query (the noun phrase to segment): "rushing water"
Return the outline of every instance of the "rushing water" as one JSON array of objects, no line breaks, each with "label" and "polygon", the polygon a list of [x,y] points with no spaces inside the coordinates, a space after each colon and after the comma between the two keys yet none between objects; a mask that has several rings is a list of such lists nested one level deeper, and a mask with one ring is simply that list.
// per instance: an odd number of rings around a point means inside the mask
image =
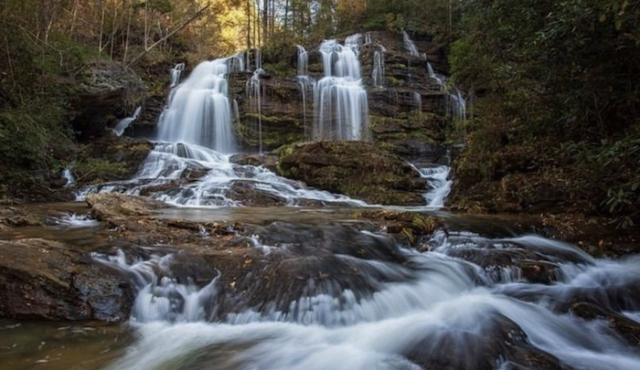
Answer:
[{"label": "rushing water", "polygon": [[385,48],[379,45],[378,49],[374,53],[373,62],[372,81],[374,87],[385,87],[385,67],[384,56]]},{"label": "rushing water", "polygon": [[262,119],[262,105],[264,100],[260,77],[266,72],[261,68],[255,70],[251,78],[247,81],[246,88],[250,107],[254,110],[257,115],[257,126],[255,131],[258,133],[258,141],[259,153],[262,153],[263,149],[263,145],[262,138],[263,134]]},{"label": "rushing water", "polygon": [[187,79],[173,90],[170,96],[169,104],[161,116],[158,127],[160,141],[179,142],[207,147],[223,153],[232,153],[236,150],[236,146],[232,123],[232,114],[231,103],[228,97],[228,85],[226,74],[233,71],[244,69],[241,57],[226,58],[203,62],[196,67]]},{"label": "rushing water", "polygon": [[122,119],[112,130],[117,136],[121,136],[124,132],[130,125],[133,122],[138,118],[141,112],[142,107],[137,107],[132,116]]},{"label": "rushing water", "polygon": [[176,65],[171,70],[171,82],[170,87],[172,88],[178,85],[180,82],[181,75],[185,68],[185,63],[180,63]]},{"label": "rushing water", "polygon": [[362,36],[358,34],[347,37],[344,45],[340,45],[336,40],[325,40],[320,47],[323,58],[324,76],[316,85],[314,95],[316,118],[313,133],[313,140],[362,140],[366,138],[368,126],[368,106],[367,93],[362,82],[360,61],[358,55]]},{"label": "rushing water", "polygon": [[[124,356],[111,365],[109,369],[371,369],[521,369],[537,362],[545,370],[557,361],[572,368],[602,370],[640,368],[640,357],[630,344],[610,330],[605,320],[587,321],[562,311],[561,306],[579,297],[591,297],[599,305],[613,311],[636,315],[640,307],[638,298],[617,296],[640,282],[640,259],[621,261],[596,260],[570,245],[534,236],[491,239],[470,233],[436,233],[426,244],[430,251],[423,252],[396,246],[384,236],[361,232],[354,239],[359,248],[389,248],[390,257],[358,258],[341,249],[340,233],[328,234],[326,242],[335,249],[336,272],[326,281],[311,279],[301,295],[286,296],[287,304],[236,310],[212,317],[220,290],[220,275],[203,285],[178,279],[173,273],[175,254],[157,254],[146,260],[131,258],[120,252],[113,256],[96,255],[102,262],[134,274],[140,288],[131,318],[141,338]],[[500,254],[553,266],[552,284],[531,282],[517,264],[505,266],[491,264]],[[290,244],[266,245],[256,236],[252,244],[268,259],[301,258]],[[339,279],[343,273],[340,268],[361,270],[361,284]],[[322,254],[308,250],[316,258],[323,259]]]}]

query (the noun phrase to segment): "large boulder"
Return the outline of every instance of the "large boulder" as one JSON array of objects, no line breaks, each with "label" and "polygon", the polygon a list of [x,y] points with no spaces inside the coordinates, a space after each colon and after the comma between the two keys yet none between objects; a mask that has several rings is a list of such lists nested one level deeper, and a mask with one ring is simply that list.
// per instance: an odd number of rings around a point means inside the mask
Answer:
[{"label": "large boulder", "polygon": [[89,254],[69,249],[62,244],[41,239],[24,239],[15,241],[0,241],[0,317],[21,319],[79,320],[122,321],[127,319],[135,294],[135,288],[128,277],[92,259]]},{"label": "large boulder", "polygon": [[73,103],[73,109],[76,113],[72,124],[79,137],[85,139],[96,136],[102,136],[107,132],[106,128],[114,125],[118,118],[124,116],[123,107],[133,105],[144,96],[146,88],[141,78],[130,70],[116,63],[107,61],[98,61],[82,70],[77,79],[75,90],[76,99]]},{"label": "large boulder", "polygon": [[426,183],[415,169],[395,155],[381,147],[366,142],[347,141],[349,142],[320,142],[300,144],[290,146],[280,150],[281,156],[277,171],[283,176],[305,182],[310,186],[333,192],[344,194],[374,204],[414,206],[423,205],[425,201],[423,195],[426,191]]}]

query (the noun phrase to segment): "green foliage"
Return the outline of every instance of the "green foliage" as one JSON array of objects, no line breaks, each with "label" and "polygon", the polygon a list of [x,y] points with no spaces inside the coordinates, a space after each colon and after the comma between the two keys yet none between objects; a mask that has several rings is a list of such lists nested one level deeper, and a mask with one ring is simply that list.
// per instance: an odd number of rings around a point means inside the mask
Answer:
[{"label": "green foliage", "polygon": [[100,182],[112,178],[121,176],[127,172],[127,168],[125,164],[110,161],[105,159],[97,158],[86,158],[79,161],[75,166],[74,171],[79,181],[87,183],[94,182]]},{"label": "green foliage", "polygon": [[[475,119],[466,125],[468,145],[460,161],[460,173],[471,183],[499,181],[507,176],[520,173],[531,181],[544,178],[561,183],[566,201],[588,212],[616,217],[620,226],[630,227],[640,215],[634,207],[640,200],[640,179],[636,173],[640,161],[639,128],[640,92],[635,81],[640,73],[640,1],[596,0],[523,0],[516,4],[507,0],[470,0],[465,3],[462,29],[458,31],[459,38],[449,48],[449,60],[454,82],[476,90],[478,97],[473,108]],[[515,166],[505,159],[505,153],[514,153],[522,149],[535,157],[528,166]]]}]

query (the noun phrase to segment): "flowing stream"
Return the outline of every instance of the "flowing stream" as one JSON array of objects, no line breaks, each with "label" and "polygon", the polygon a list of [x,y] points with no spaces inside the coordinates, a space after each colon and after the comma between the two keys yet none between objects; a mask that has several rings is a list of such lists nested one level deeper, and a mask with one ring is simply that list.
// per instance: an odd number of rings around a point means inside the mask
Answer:
[{"label": "flowing stream", "polygon": [[[109,369],[417,369],[518,369],[527,368],[556,369],[564,368],[608,370],[640,368],[640,356],[630,343],[610,330],[606,320],[585,320],[564,311],[561,307],[575,299],[586,297],[604,309],[632,316],[640,311],[640,298],[623,295],[634,291],[640,282],[640,262],[637,258],[619,262],[595,259],[570,245],[532,235],[513,238],[488,238],[468,232],[448,233],[438,232],[426,243],[429,251],[421,252],[395,244],[383,235],[353,231],[343,234],[334,231],[323,235],[335,253],[330,257],[309,249],[312,257],[334,259],[335,269],[325,280],[309,279],[300,294],[286,293],[271,305],[232,310],[221,315],[215,313],[222,283],[220,274],[202,286],[174,274],[175,254],[156,254],[145,260],[128,257],[121,251],[112,256],[95,255],[104,263],[135,275],[139,290],[131,320],[139,335],[139,340],[125,355],[110,365]],[[550,282],[537,282],[516,264],[508,266],[496,264],[501,255],[553,267],[546,277]],[[302,258],[294,244],[264,245],[257,236],[253,246],[273,260]],[[343,245],[345,234],[364,251],[385,250],[374,258],[357,258]],[[345,271],[340,269],[361,271],[357,279],[340,280]],[[295,232],[304,233],[306,228],[297,226]]]}]

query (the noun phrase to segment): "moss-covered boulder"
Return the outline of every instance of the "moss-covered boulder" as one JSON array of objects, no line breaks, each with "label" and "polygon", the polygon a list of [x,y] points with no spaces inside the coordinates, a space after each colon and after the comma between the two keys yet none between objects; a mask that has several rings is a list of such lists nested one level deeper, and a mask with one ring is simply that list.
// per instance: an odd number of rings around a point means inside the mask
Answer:
[{"label": "moss-covered boulder", "polygon": [[369,143],[352,141],[345,142],[319,142],[299,144],[282,148],[279,152],[281,156],[278,168],[279,175],[305,182],[310,186],[333,192],[344,194],[374,204],[415,206],[424,204],[423,194],[426,190],[426,183],[414,168],[386,149]]},{"label": "moss-covered boulder", "polygon": [[126,180],[132,177],[138,170],[142,162],[146,159],[153,148],[153,144],[145,140],[139,140],[126,137],[119,137],[113,134],[109,134],[101,138],[84,147],[81,152],[78,160],[73,168],[73,174],[80,185],[101,183],[111,181]]}]

